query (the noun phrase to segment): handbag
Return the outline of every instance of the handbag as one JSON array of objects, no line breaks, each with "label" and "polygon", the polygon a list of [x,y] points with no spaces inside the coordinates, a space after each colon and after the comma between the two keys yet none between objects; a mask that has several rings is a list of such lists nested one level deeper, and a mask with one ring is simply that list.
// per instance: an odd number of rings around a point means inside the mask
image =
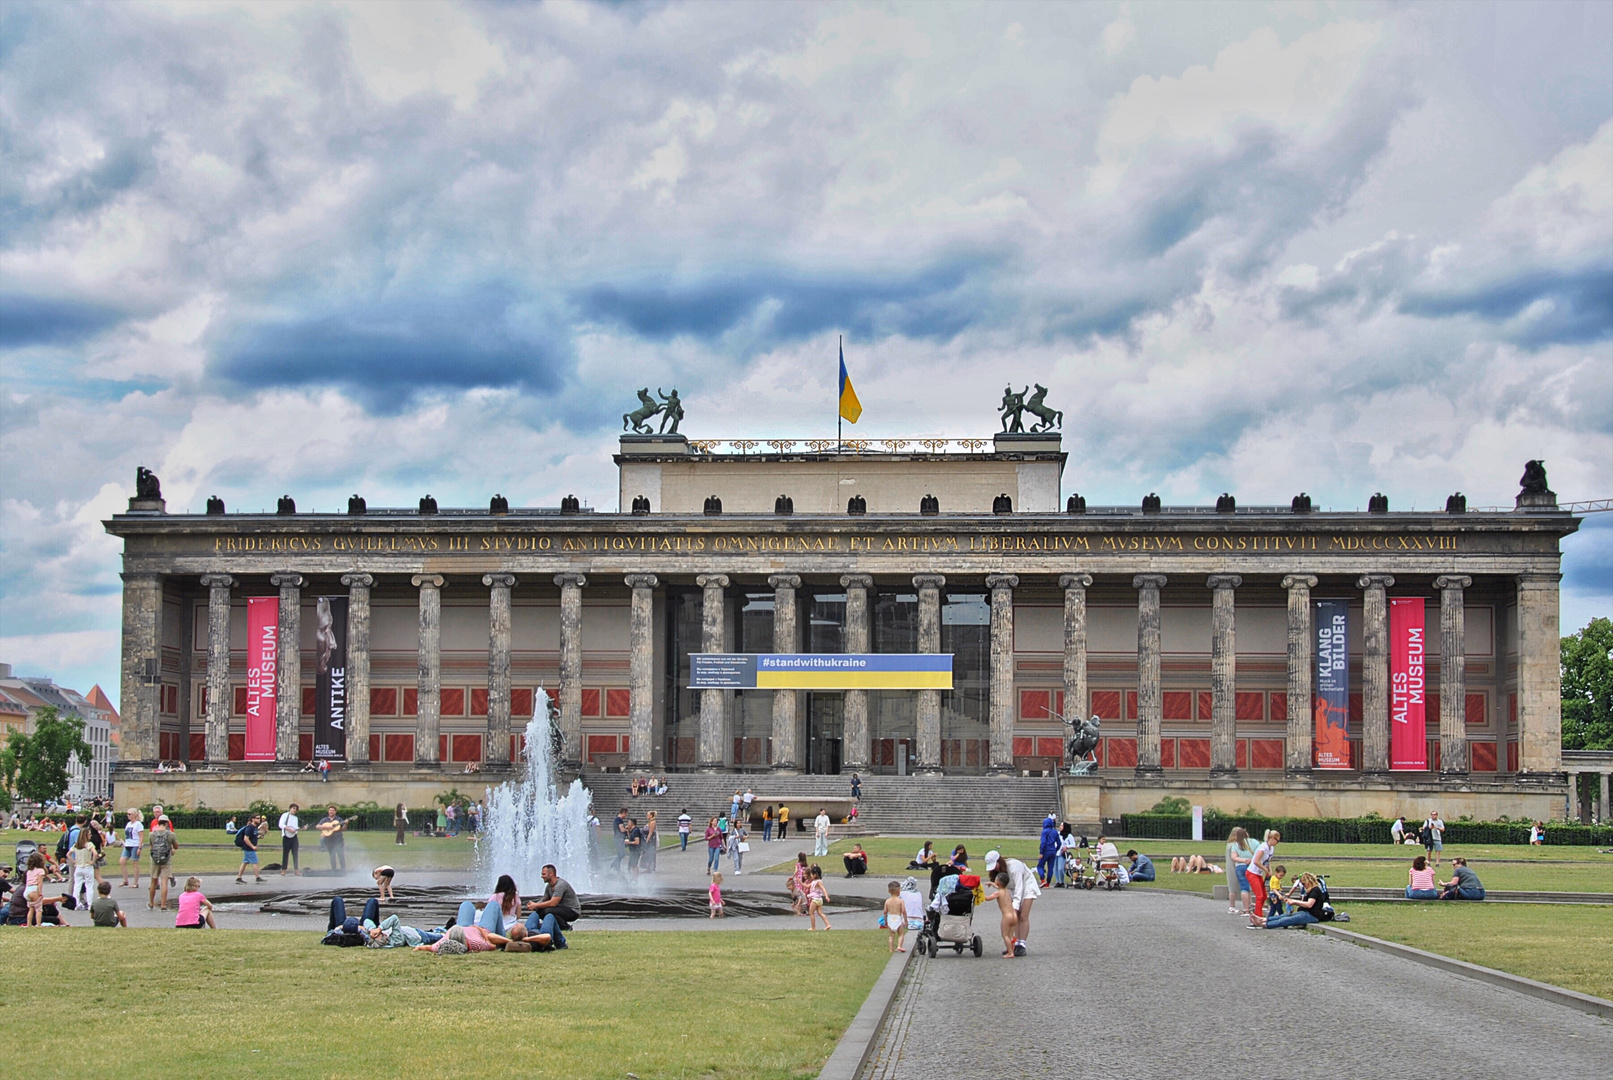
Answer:
[{"label": "handbag", "polygon": [[740,853],[748,853],[750,850],[750,844],[744,840],[738,843],[737,848]]}]

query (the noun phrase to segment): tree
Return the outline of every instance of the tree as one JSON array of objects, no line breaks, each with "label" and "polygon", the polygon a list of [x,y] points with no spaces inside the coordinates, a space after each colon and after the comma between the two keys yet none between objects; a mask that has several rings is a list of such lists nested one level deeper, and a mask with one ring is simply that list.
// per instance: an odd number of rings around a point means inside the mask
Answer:
[{"label": "tree", "polygon": [[75,716],[62,717],[56,707],[45,707],[36,716],[34,734],[25,736],[14,731],[0,759],[0,771],[6,771],[7,787],[25,800],[42,803],[59,798],[68,788],[70,759],[76,755],[80,764],[87,765],[92,759],[92,749],[83,738],[84,722]]},{"label": "tree", "polygon": [[1562,700],[1562,744],[1565,750],[1613,750],[1613,622],[1606,618],[1596,618],[1576,633],[1561,639]]}]

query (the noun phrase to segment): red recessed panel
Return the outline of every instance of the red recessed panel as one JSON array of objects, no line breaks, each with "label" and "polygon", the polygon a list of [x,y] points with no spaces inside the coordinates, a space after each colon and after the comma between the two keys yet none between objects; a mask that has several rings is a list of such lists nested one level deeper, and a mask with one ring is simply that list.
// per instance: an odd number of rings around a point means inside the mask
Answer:
[{"label": "red recessed panel", "polygon": [[233,715],[243,715],[246,713],[248,700],[247,693],[247,688],[244,686],[235,686],[233,696]]},{"label": "red recessed panel", "polygon": [[534,691],[530,688],[512,689],[511,700],[511,711],[512,717],[518,717],[528,721],[531,717],[534,709]]},{"label": "red recessed panel", "polygon": [[301,690],[301,716],[312,717],[316,709],[316,689],[312,686],[303,686]]},{"label": "red recessed panel", "polygon": [[192,732],[189,737],[188,744],[188,761],[203,761],[206,757],[206,737],[204,732]]},{"label": "red recessed panel", "polygon": [[1090,693],[1092,713],[1104,721],[1120,720],[1120,692],[1116,690],[1095,690]]},{"label": "red recessed panel", "polygon": [[481,688],[472,688],[470,692],[470,702],[471,716],[486,717],[489,713],[489,693],[487,689]]},{"label": "red recessed panel", "polygon": [[409,733],[389,733],[384,736],[385,746],[385,760],[389,762],[412,762],[414,758],[414,735]]},{"label": "red recessed panel", "polygon": [[1164,720],[1187,721],[1192,719],[1192,691],[1165,691],[1162,696],[1162,714]]},{"label": "red recessed panel", "polygon": [[1162,768],[1171,769],[1176,768],[1176,739],[1166,738],[1161,740],[1161,748],[1160,763]]},{"label": "red recessed panel", "polygon": [[581,692],[581,716],[599,717],[601,708],[601,691],[597,688],[583,688]]},{"label": "red recessed panel", "polygon": [[398,692],[396,688],[388,687],[371,687],[371,716],[395,716],[398,709]]},{"label": "red recessed panel", "polygon": [[418,691],[416,687],[405,687],[402,695],[403,703],[403,715],[410,717],[418,715]]},{"label": "red recessed panel", "polygon": [[465,693],[464,688],[443,688],[440,692],[440,716],[463,716],[465,711]]},{"label": "red recessed panel", "polygon": [[1465,721],[1468,726],[1483,726],[1487,721],[1486,696],[1481,693],[1468,693],[1465,699]]},{"label": "red recessed panel", "polygon": [[1182,738],[1177,740],[1177,766],[1185,769],[1208,769],[1211,764],[1210,740],[1203,738]]},{"label": "red recessed panel", "polygon": [[1138,695],[1137,691],[1132,690],[1126,692],[1126,716],[1131,719],[1136,719],[1139,715]]},{"label": "red recessed panel", "polygon": [[593,760],[595,754],[613,754],[617,752],[617,737],[613,735],[603,735],[591,734],[586,737],[589,760]]},{"label": "red recessed panel", "polygon": [[1258,722],[1265,720],[1265,694],[1261,692],[1252,692],[1240,691],[1235,693],[1235,711],[1237,720]]},{"label": "red recessed panel", "polygon": [[1286,692],[1271,692],[1270,697],[1270,718],[1272,722],[1287,723],[1287,697]]},{"label": "red recessed panel", "polygon": [[605,709],[607,717],[616,718],[624,718],[630,716],[631,706],[631,694],[627,688],[610,688],[605,691]]},{"label": "red recessed panel", "polygon": [[1015,736],[1012,740],[1012,752],[1015,757],[1030,756],[1034,753],[1034,740],[1030,737]]},{"label": "red recessed panel", "polygon": [[1063,742],[1061,738],[1053,737],[1037,737],[1036,742],[1036,755],[1044,757],[1061,757],[1063,753]]},{"label": "red recessed panel", "polygon": [[228,758],[232,761],[240,761],[245,759],[245,733],[229,733],[228,740]]},{"label": "red recessed panel", "polygon": [[299,735],[299,760],[306,761],[311,761],[313,756],[313,733],[303,733]]},{"label": "red recessed panel", "polygon": [[1021,690],[1019,695],[1020,711],[1020,718],[1028,720],[1041,720],[1049,718],[1049,711],[1051,707],[1051,693],[1047,690]]},{"label": "red recessed panel", "polygon": [[1507,771],[1514,773],[1518,771],[1519,765],[1519,759],[1518,742],[1509,740],[1507,744]]},{"label": "red recessed panel", "polygon": [[373,762],[383,760],[382,755],[382,736],[377,733],[371,733],[368,738],[369,759]]},{"label": "red recessed panel", "polygon": [[1496,745],[1492,742],[1472,742],[1470,746],[1470,759],[1472,771],[1495,773],[1497,764]]},{"label": "red recessed panel", "polygon": [[1352,692],[1349,698],[1349,722],[1351,727],[1356,730],[1360,730],[1360,726],[1363,721],[1363,700],[1360,692]]},{"label": "red recessed panel", "polygon": [[1239,769],[1243,769],[1248,768],[1248,740],[1239,739],[1235,741],[1235,766]]},{"label": "red recessed panel", "polygon": [[478,734],[453,734],[451,741],[453,755],[452,760],[458,762],[479,762],[483,760],[482,746],[484,738]]},{"label": "red recessed panel", "polygon": [[1106,757],[1108,766],[1115,768],[1135,767],[1137,763],[1137,744],[1135,738],[1110,738],[1103,740],[1107,748]]},{"label": "red recessed panel", "polygon": [[1284,767],[1285,744],[1282,739],[1251,739],[1252,769],[1280,769]]}]

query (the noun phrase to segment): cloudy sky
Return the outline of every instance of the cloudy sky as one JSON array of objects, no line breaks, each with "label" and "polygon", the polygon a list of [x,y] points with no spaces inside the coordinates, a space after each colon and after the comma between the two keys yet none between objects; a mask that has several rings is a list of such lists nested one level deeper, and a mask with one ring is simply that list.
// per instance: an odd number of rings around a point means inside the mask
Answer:
[{"label": "cloudy sky", "polygon": [[[0,24],[0,660],[117,695],[118,547],[98,523],[124,505],[140,463],[160,473],[170,511],[200,512],[209,493],[254,511],[291,492],[301,508],[336,509],[356,490],[374,505],[481,505],[497,490],[519,505],[554,505],[568,491],[614,510],[613,439],[637,385],[679,387],[692,437],[821,436],[832,430],[837,335],[866,408],[859,436],[988,434],[1004,380],[1043,382],[1066,413],[1067,487],[1095,503],[1206,502],[1228,489],[1246,503],[1283,502],[1303,488],[1324,507],[1359,508],[1380,489],[1397,509],[1436,506],[1459,488],[1474,506],[1510,503],[1525,459],[1543,457],[1560,498],[1613,497],[1613,6],[1601,4],[1132,3],[888,5],[5,3]],[[1566,545],[1564,629],[1613,610],[1613,522],[1601,515]]]}]

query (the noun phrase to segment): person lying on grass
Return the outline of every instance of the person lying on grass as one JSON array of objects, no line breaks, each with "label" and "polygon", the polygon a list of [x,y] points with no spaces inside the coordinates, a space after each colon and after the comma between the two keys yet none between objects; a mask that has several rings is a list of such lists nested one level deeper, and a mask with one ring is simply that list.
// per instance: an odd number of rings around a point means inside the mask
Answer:
[{"label": "person lying on grass", "polygon": [[[518,924],[511,927],[510,935],[506,936],[488,931],[473,924],[452,926],[441,940],[429,945],[423,944],[414,946],[414,951],[443,953],[444,942],[455,942],[470,953],[493,951],[497,950],[522,951],[547,950],[551,945],[552,940],[548,934],[528,935],[524,925]],[[521,949],[507,950],[512,943],[520,945]]]}]

